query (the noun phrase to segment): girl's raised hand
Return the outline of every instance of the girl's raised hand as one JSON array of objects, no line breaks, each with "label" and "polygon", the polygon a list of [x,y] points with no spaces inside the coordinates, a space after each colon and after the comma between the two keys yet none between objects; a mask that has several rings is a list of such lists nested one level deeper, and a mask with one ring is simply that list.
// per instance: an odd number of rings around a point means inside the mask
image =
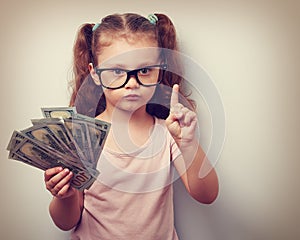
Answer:
[{"label": "girl's raised hand", "polygon": [[176,83],[173,87],[172,92],[170,103],[170,113],[167,119],[166,120],[166,125],[169,131],[175,140],[178,144],[188,143],[195,139],[195,131],[197,123],[197,118],[196,113],[190,110],[186,107],[179,103],[179,87]]},{"label": "girl's raised hand", "polygon": [[74,195],[76,190],[72,187],[70,186],[70,182],[72,178],[73,174],[70,170],[66,168],[64,169],[61,167],[53,167],[55,168],[47,169],[44,174],[44,179],[47,190],[55,197],[62,199],[67,198],[73,195]]}]

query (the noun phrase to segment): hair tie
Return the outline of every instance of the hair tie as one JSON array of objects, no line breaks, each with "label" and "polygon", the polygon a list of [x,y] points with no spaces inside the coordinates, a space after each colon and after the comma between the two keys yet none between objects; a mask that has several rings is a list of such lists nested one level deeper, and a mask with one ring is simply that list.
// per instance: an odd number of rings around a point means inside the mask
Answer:
[{"label": "hair tie", "polygon": [[149,14],[148,17],[149,22],[154,25],[156,25],[157,20],[158,22],[158,17],[154,14]]},{"label": "hair tie", "polygon": [[95,23],[95,24],[92,29],[93,33],[100,25],[100,23]]}]

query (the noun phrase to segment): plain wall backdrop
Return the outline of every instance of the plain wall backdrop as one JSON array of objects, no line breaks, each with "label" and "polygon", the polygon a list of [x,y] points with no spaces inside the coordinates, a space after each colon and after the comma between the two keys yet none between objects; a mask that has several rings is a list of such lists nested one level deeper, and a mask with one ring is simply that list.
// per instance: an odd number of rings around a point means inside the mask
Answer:
[{"label": "plain wall backdrop", "polygon": [[[295,240],[300,238],[299,148],[300,118],[299,98],[300,90],[299,76],[300,62],[300,6],[299,1],[266,1],[216,1],[193,0],[177,1],[166,0],[138,1],[93,1],[57,1],[11,0],[1,2],[0,26],[1,112],[0,163],[1,201],[0,240],[59,240],[68,239],[66,234],[55,227],[48,214],[48,207],[51,197],[44,187],[42,171],[8,159],[7,145],[13,130],[20,130],[30,126],[30,119],[42,117],[40,108],[46,106],[67,106],[69,98],[68,81],[71,75],[72,47],[77,29],[84,22],[97,22],[106,15],[117,12],[136,12],[146,16],[150,13],[157,12],[166,13],[173,21],[176,27],[182,51],[204,68],[212,79],[222,99],[226,116],[226,138],[222,152],[216,166],[220,182],[220,193],[218,199],[211,205],[203,205],[196,202],[189,197],[180,182],[175,182],[175,198],[176,226],[181,240],[279,240],[284,239]],[[205,111],[199,108],[199,118],[204,120],[199,124],[205,131],[206,122]]]}]

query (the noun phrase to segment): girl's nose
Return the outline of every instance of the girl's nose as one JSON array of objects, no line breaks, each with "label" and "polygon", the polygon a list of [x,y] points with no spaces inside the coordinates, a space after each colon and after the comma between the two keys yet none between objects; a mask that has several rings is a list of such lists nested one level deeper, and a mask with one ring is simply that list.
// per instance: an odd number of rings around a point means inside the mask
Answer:
[{"label": "girl's nose", "polygon": [[125,84],[125,88],[139,88],[140,85],[137,80],[135,76],[133,75],[131,75],[126,85]]}]

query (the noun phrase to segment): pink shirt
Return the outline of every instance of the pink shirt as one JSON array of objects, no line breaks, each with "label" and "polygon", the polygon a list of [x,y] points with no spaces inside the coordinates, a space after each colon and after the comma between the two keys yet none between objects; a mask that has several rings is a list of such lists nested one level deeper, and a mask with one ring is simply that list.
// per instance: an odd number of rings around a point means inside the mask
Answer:
[{"label": "pink shirt", "polygon": [[173,199],[173,189],[172,185],[175,168],[171,162],[179,156],[180,152],[175,142],[169,133],[164,123],[164,120],[155,119],[155,126],[148,141],[141,147],[126,154],[125,146],[123,152],[114,152],[105,147],[98,162],[99,177],[90,188],[89,190],[85,190],[84,199],[84,208],[82,214],[81,222],[73,231],[71,235],[71,240],[127,240],[131,239],[136,240],[178,240],[174,224]]}]

